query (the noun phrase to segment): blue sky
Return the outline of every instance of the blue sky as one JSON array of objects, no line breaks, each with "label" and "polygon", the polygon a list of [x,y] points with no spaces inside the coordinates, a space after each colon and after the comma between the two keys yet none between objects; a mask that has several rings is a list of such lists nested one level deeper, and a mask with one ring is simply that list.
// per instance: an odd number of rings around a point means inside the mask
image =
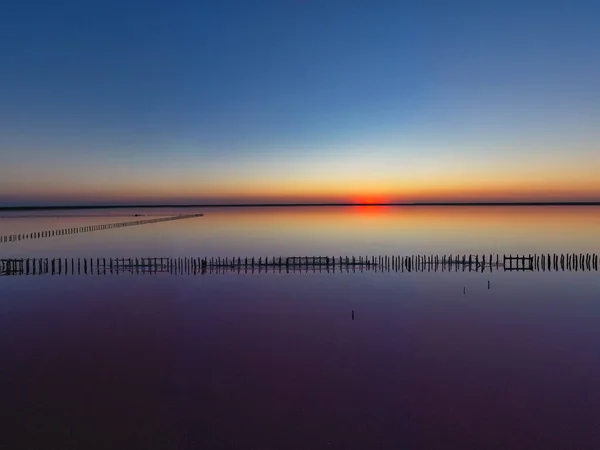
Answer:
[{"label": "blue sky", "polygon": [[[566,196],[600,195],[600,183],[594,184],[591,168],[600,169],[600,26],[600,2],[534,1],[341,2],[284,0],[269,2],[230,1],[212,2],[17,2],[0,6],[0,143],[0,204],[160,199],[331,198],[353,198],[361,193],[355,188],[331,188],[362,176],[369,195],[380,193],[391,200],[454,195],[465,177],[474,178],[473,195],[491,195],[492,187],[484,184],[484,177],[500,178],[500,187],[519,184],[510,173],[517,169],[525,191],[537,196],[545,182],[560,187]],[[533,178],[539,181],[535,189],[526,183]],[[568,167],[569,178],[560,173],[560,167]]]}]

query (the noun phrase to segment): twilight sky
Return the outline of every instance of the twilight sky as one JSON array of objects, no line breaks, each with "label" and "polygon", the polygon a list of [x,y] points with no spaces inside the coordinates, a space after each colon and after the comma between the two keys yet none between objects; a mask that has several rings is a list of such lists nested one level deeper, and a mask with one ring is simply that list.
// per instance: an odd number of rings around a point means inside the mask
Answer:
[{"label": "twilight sky", "polygon": [[0,205],[160,202],[429,201],[467,200],[600,200],[600,0],[413,1],[285,0],[99,2],[18,0],[0,5]]}]

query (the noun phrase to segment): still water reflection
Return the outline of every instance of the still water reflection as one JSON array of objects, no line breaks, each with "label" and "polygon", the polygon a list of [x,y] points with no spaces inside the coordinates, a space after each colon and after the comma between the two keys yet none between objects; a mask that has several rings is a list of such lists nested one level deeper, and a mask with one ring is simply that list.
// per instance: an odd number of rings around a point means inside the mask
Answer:
[{"label": "still water reflection", "polygon": [[[323,449],[409,448],[597,448],[600,444],[600,391],[596,386],[600,375],[600,280],[598,272],[429,272],[404,274],[367,271],[354,273],[309,273],[240,275],[231,272],[209,276],[136,275],[61,277],[0,277],[0,366],[1,422],[7,432],[0,434],[0,448],[166,448]],[[371,209],[205,210],[203,218],[0,246],[1,256],[202,256],[344,254],[599,252],[600,210],[592,208],[466,208],[448,209]],[[2,219],[0,227],[16,227],[16,219]],[[36,218],[40,226],[47,228],[50,218]],[[51,219],[60,227],[73,218]]]}]

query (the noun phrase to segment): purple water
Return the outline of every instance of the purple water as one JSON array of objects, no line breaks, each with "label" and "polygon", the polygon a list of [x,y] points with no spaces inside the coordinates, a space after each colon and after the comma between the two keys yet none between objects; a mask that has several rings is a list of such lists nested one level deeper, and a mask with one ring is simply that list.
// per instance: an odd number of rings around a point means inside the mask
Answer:
[{"label": "purple water", "polygon": [[[0,448],[154,448],[267,449],[598,448],[600,444],[600,327],[600,272],[538,272],[338,273],[248,274],[0,277],[0,444]],[[295,209],[205,210],[202,218],[0,245],[0,257],[270,256],[476,253],[599,252],[600,208],[303,208]],[[49,217],[0,219],[0,236],[25,227],[36,229],[131,220],[128,210],[119,217]]]}]

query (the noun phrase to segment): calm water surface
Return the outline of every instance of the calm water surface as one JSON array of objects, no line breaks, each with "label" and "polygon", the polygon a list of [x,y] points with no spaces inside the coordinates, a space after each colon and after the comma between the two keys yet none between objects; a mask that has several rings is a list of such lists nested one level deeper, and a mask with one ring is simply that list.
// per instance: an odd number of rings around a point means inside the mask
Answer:
[{"label": "calm water surface", "polygon": [[[0,277],[0,421],[7,432],[0,433],[0,448],[79,448],[338,449],[529,448],[600,449],[600,272],[541,272],[531,273],[494,271],[483,273],[326,273],[180,276],[158,275]],[[135,212],[156,217],[204,211],[206,217],[90,233],[0,244],[0,257],[270,256],[485,253],[600,252],[600,208],[370,208],[339,208],[82,211],[1,214],[0,235],[133,220]]]}]

